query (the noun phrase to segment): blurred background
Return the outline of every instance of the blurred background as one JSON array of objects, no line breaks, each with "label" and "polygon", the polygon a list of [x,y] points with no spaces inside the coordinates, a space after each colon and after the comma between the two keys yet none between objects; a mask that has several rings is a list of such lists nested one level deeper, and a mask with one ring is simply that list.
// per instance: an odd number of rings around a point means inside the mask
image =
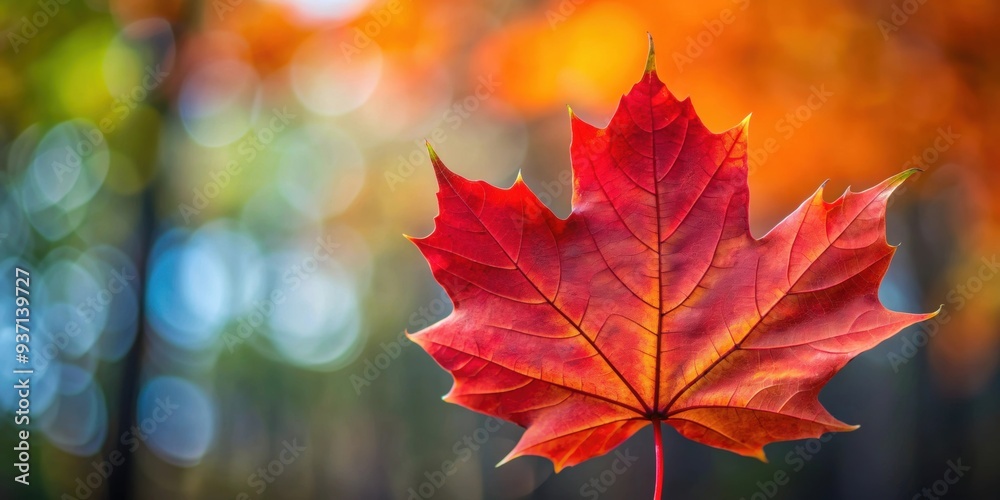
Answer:
[{"label": "blurred background", "polygon": [[[0,497],[22,499],[184,498],[495,499],[648,498],[654,478],[652,431],[647,427],[615,452],[554,475],[550,462],[526,457],[495,469],[522,430],[440,401],[451,380],[423,351],[399,337],[446,316],[452,307],[419,254],[400,234],[426,235],[432,228],[436,187],[422,140],[428,139],[449,166],[462,175],[508,186],[520,168],[528,185],[561,216],[570,210],[568,106],[591,123],[603,125],[643,70],[647,30],[656,39],[659,75],[677,96],[689,96],[711,130],[728,130],[751,112],[751,217],[756,236],[763,234],[829,178],[828,193],[868,186],[912,166],[926,170],[899,190],[889,210],[889,242],[902,244],[880,293],[887,307],[914,312],[945,308],[939,319],[903,332],[852,362],[825,390],[821,399],[834,415],[862,429],[820,440],[770,445],[766,464],[695,444],[666,429],[666,498],[994,498],[1000,485],[1000,289],[998,284],[1000,145],[1000,4],[987,0],[789,2],[756,0],[659,1],[253,0],[45,0],[0,3],[0,274],[8,281],[0,287],[0,446],[5,452]],[[32,324],[31,486],[14,483],[15,426],[13,284],[17,265],[31,271]]]}]

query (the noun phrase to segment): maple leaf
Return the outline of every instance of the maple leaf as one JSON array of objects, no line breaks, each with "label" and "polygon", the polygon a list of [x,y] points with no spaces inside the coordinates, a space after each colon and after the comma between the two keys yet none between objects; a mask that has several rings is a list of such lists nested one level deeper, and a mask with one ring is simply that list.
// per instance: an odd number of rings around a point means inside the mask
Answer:
[{"label": "maple leaf", "polygon": [[410,337],[455,378],[444,400],[525,426],[526,431],[504,462],[527,453],[551,459],[556,471],[610,451],[652,421],[659,455],[661,421],[696,442],[765,460],[763,445],[856,429],[834,418],[817,400],[822,388],[849,360],[911,324],[934,316],[889,311],[878,300],[878,289],[895,249],[885,242],[885,208],[891,192],[914,171],[905,171],[864,192],[847,192],[831,204],[824,201],[822,187],[760,240],[752,237],[748,222],[747,120],[725,133],[713,134],[703,125],[689,100],[677,100],[656,75],[652,45],[646,70],[605,128],[596,128],[571,115],[574,186],[571,215],[561,220],[540,202],[519,176],[508,190],[465,179],[447,169],[432,149],[430,154],[439,185],[439,211],[433,233],[422,239],[412,238],[455,305],[449,317]]}]

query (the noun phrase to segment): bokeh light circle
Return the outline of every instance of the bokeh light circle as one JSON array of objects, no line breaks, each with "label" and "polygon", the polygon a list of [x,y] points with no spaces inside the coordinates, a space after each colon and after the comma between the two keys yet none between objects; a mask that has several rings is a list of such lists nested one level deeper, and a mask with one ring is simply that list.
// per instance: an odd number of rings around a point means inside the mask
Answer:
[{"label": "bokeh light circle", "polygon": [[370,98],[381,76],[383,63],[381,49],[373,42],[360,49],[347,31],[323,32],[304,42],[295,53],[290,65],[290,75],[293,90],[300,101],[310,110],[320,115],[341,115],[359,107]]},{"label": "bokeh light circle", "polygon": [[185,79],[179,99],[179,112],[183,125],[193,140],[205,146],[218,147],[232,143],[248,132],[256,112],[259,98],[260,82],[255,70],[244,62],[233,59],[226,59],[212,62],[201,67]]},{"label": "bokeh light circle", "polygon": [[140,391],[136,409],[137,427],[145,437],[146,445],[160,458],[175,465],[188,466],[197,464],[213,444],[216,424],[216,411],[210,399],[203,389],[187,380],[171,376],[159,376],[148,381]]}]

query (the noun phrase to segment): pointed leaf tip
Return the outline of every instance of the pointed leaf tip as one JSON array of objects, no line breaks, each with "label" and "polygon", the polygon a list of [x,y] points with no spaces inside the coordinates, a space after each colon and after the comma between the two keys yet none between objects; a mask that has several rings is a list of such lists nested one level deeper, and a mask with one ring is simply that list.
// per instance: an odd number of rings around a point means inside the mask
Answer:
[{"label": "pointed leaf tip", "polygon": [[916,168],[911,168],[894,175],[882,183],[887,186],[890,191],[893,191],[900,186],[903,182],[912,177],[923,172],[923,170]]},{"label": "pointed leaf tip", "polygon": [[655,72],[655,51],[653,39],[651,33],[647,32],[648,40],[648,52],[646,64],[644,73],[647,74]]},{"label": "pointed leaf tip", "polygon": [[425,140],[425,144],[427,148],[428,152],[435,175],[438,180],[438,185],[443,187],[454,174],[447,169],[429,141]]},{"label": "pointed leaf tip", "polygon": [[495,468],[498,468],[508,463],[519,456],[515,449],[510,452],[495,465]]},{"label": "pointed leaf tip", "polygon": [[902,182],[912,176],[923,172],[923,170],[919,168],[910,168],[896,175],[893,180],[895,182]]},{"label": "pointed leaf tip", "polygon": [[441,160],[440,159],[437,154],[429,140],[425,140],[425,144],[432,162],[438,162]]},{"label": "pointed leaf tip", "polygon": [[933,318],[937,316],[943,311],[944,305],[945,304],[940,304],[937,310],[927,314],[927,319]]}]

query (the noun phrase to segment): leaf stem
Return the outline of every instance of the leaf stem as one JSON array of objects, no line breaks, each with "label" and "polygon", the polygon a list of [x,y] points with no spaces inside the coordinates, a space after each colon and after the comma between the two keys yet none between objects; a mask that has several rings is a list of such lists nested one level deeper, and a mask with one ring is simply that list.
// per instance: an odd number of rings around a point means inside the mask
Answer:
[{"label": "leaf stem", "polygon": [[659,419],[653,419],[654,440],[654,444],[656,460],[656,480],[653,500],[662,500],[662,492],[664,463],[664,452],[663,448],[661,424]]}]

